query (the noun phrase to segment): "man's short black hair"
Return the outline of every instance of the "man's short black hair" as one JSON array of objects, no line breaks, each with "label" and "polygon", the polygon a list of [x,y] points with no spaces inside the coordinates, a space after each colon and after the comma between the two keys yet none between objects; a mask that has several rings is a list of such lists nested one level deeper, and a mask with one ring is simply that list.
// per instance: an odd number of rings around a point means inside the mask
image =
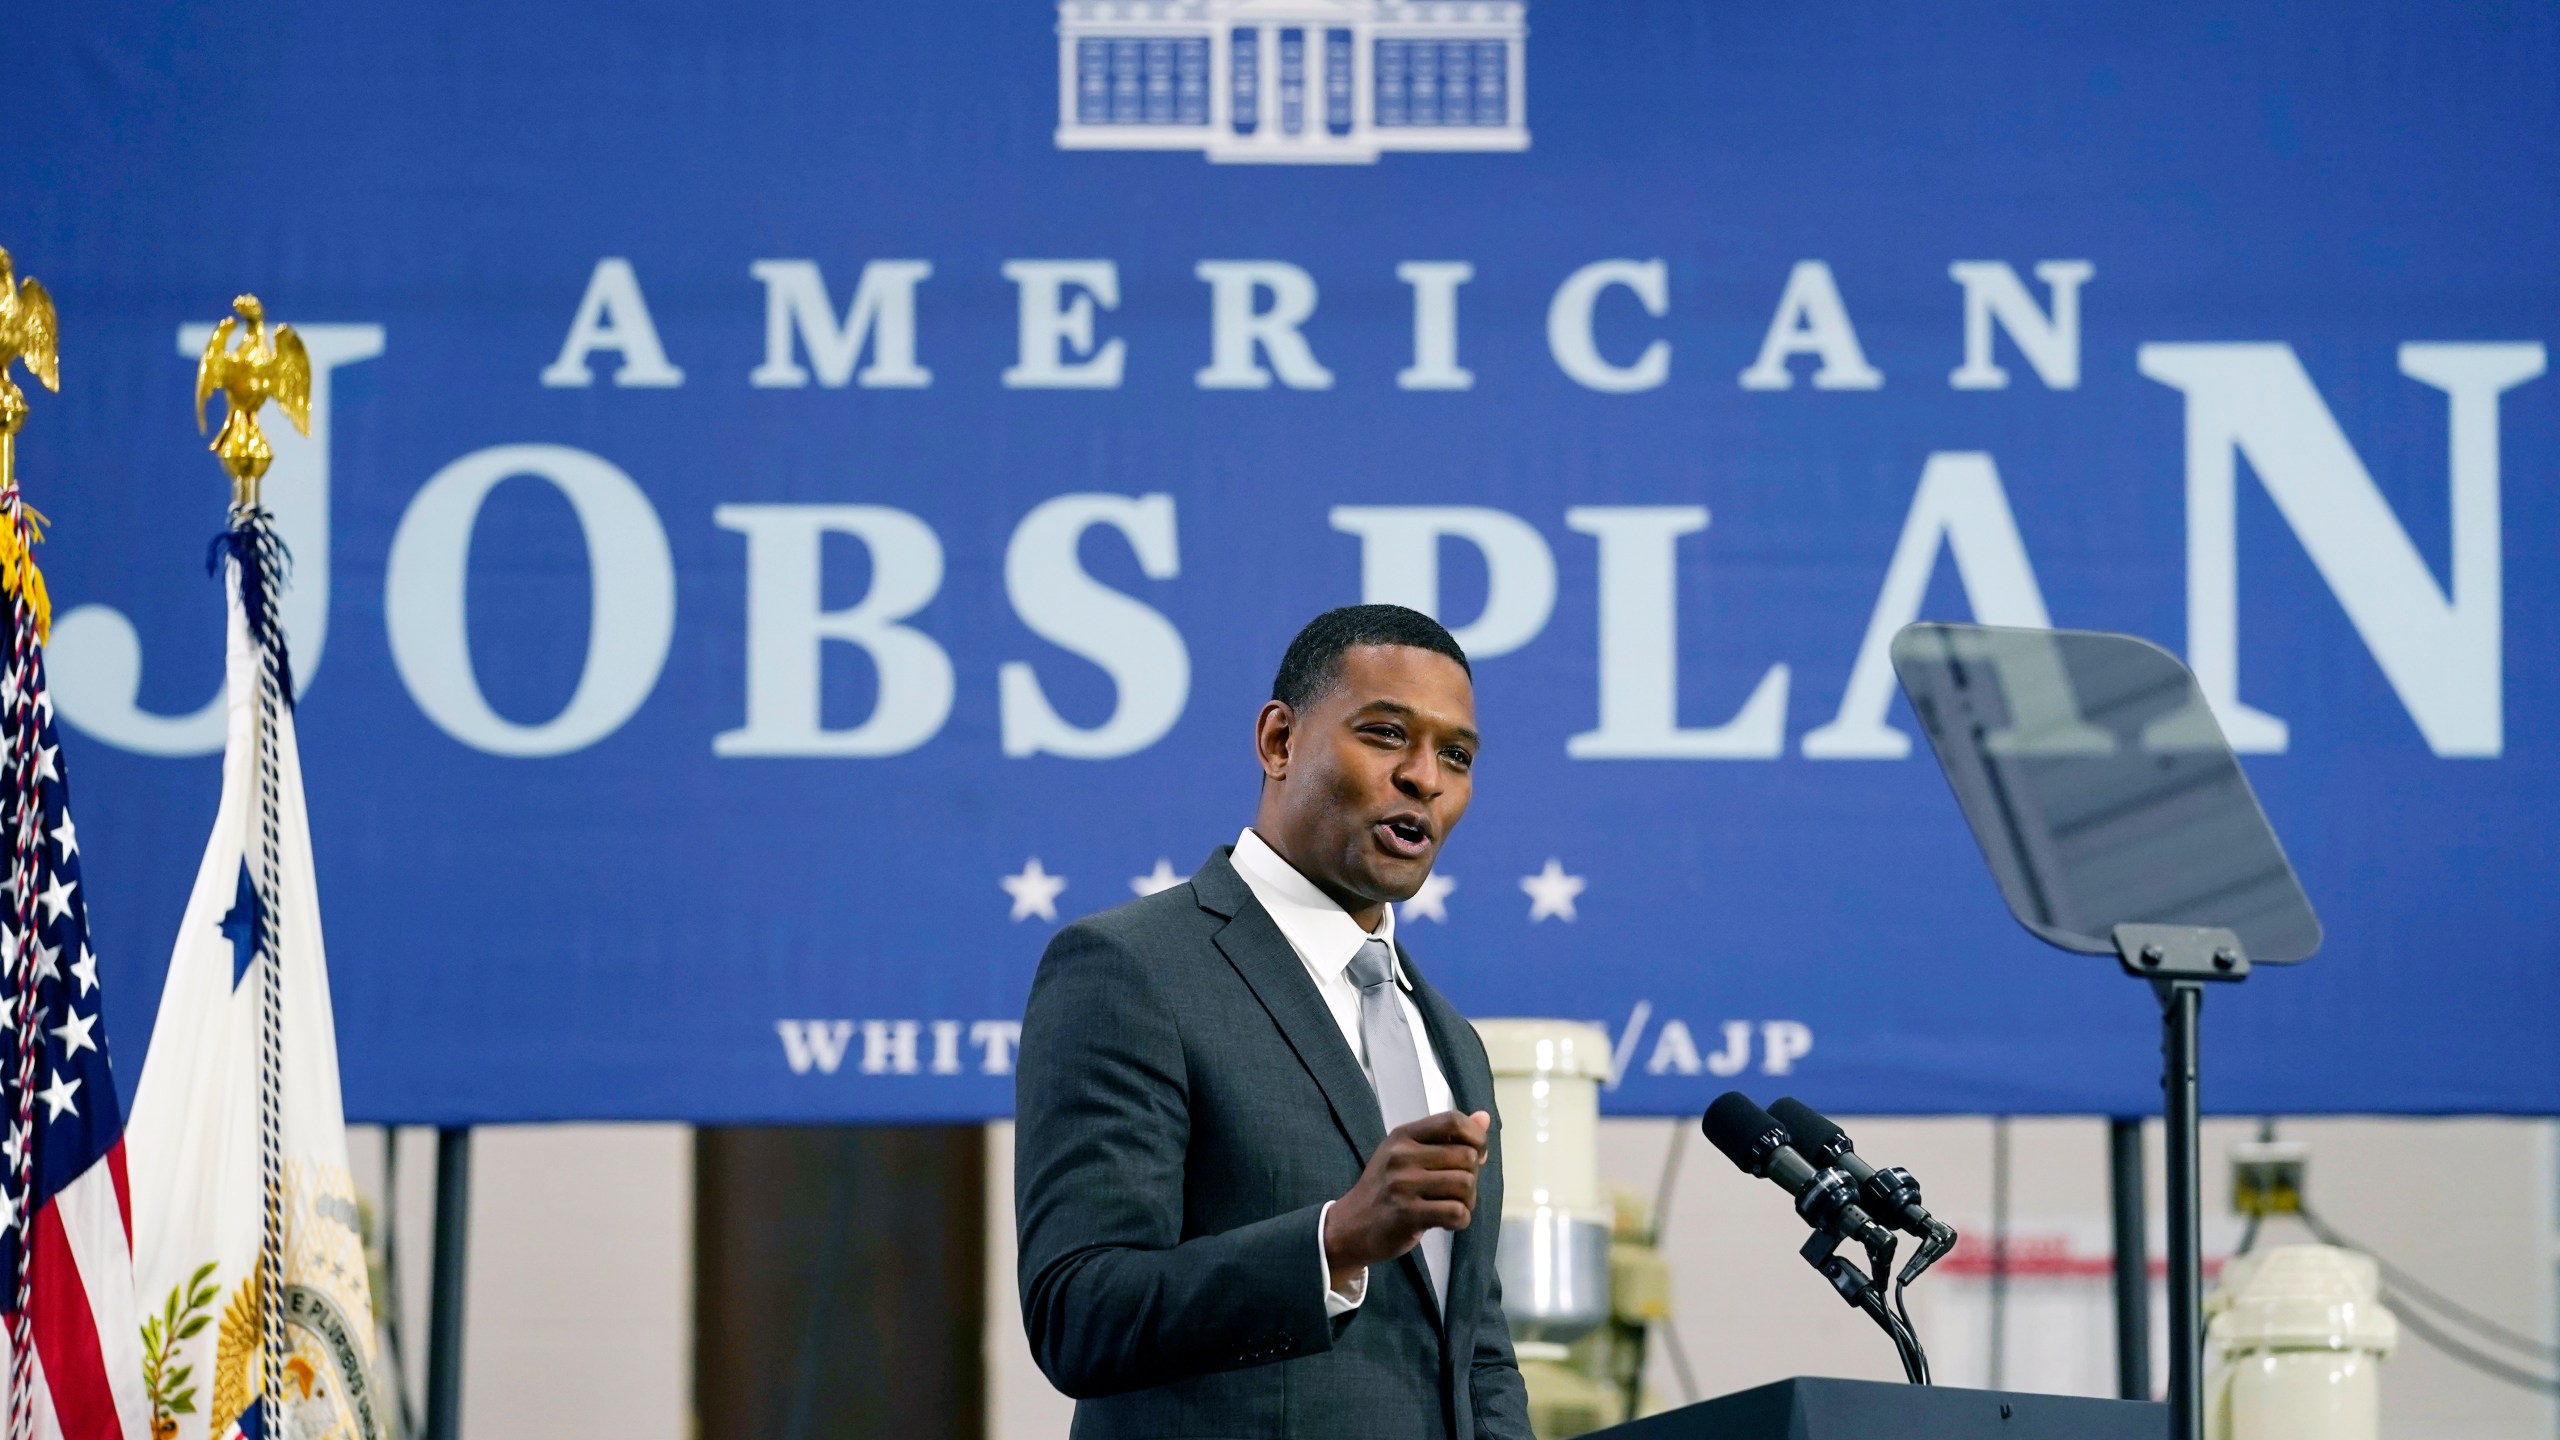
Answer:
[{"label": "man's short black hair", "polygon": [[1423,649],[1449,657],[1472,677],[1466,654],[1445,627],[1421,612],[1394,604],[1364,604],[1335,608],[1312,619],[1297,635],[1286,650],[1273,683],[1272,698],[1300,711],[1329,690],[1339,677],[1343,653],[1357,646],[1396,645]]}]

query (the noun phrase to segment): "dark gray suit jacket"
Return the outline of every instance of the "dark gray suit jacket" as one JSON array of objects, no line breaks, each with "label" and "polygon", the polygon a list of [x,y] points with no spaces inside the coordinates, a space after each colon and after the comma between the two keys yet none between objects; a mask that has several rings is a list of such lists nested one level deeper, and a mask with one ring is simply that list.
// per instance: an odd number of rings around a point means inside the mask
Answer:
[{"label": "dark gray suit jacket", "polygon": [[[1075,1440],[1277,1440],[1531,1440],[1524,1390],[1504,1320],[1494,1262],[1502,1195],[1498,1117],[1472,1226],[1454,1236],[1445,1324],[1417,1253],[1372,1269],[1363,1306],[1329,1320],[1316,1230],[1321,1206],[1348,1190],[1385,1134],[1374,1092],[1299,957],[1219,849],[1188,883],[1065,927],[1043,956],[1023,1024],[1017,1075],[1016,1192],[1022,1302],[1032,1353],[1055,1386],[1078,1399]],[[1494,1109],[1492,1078],[1479,1037],[1405,959],[1414,997],[1460,1112]]]}]

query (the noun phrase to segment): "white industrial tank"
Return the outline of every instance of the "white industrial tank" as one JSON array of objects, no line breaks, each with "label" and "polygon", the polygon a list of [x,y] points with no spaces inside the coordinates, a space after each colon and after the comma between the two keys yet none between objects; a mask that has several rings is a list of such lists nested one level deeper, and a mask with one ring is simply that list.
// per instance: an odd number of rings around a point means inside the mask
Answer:
[{"label": "white industrial tank", "polygon": [[1516,1343],[1563,1345],[1599,1326],[1610,1314],[1609,1274],[1613,1211],[1599,1196],[1597,1156],[1598,1087],[1609,1075],[1611,1047],[1606,1032],[1593,1023],[1556,1020],[1500,1019],[1475,1022],[1488,1053],[1501,1117],[1505,1195],[1497,1260],[1505,1310]]},{"label": "white industrial tank", "polygon": [[2397,1344],[2398,1321],[2380,1302],[2378,1267],[2370,1256],[2327,1245],[2286,1245],[2234,1258],[2207,1306],[2212,1313],[2208,1334],[2207,1440],[2379,1440],[2378,1366]]}]

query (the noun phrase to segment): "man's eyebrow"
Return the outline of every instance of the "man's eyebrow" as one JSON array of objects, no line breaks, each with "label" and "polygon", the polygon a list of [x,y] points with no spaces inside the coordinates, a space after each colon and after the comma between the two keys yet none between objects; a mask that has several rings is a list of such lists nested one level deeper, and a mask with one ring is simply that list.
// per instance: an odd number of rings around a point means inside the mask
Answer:
[{"label": "man's eyebrow", "polygon": [[[1422,716],[1414,707],[1392,699],[1382,698],[1365,703],[1353,712],[1354,716],[1381,713],[1405,719],[1418,719]],[[1480,746],[1480,735],[1472,727],[1453,727],[1452,736],[1471,746]]]}]

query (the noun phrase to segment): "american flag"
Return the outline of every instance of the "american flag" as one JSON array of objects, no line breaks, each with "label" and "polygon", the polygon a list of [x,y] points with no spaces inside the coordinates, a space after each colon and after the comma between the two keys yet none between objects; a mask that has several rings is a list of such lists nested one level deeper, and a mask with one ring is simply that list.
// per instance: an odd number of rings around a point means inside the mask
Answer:
[{"label": "american flag", "polygon": [[0,1140],[0,1267],[11,1280],[6,1317],[9,1440],[148,1440],[152,1426],[134,1305],[131,1212],[118,1093],[111,1073],[97,957],[90,946],[79,846],[41,649],[47,606],[26,545],[34,537],[13,486],[0,499],[0,583],[7,589],[11,640],[0,674],[0,823],[5,823],[6,881],[0,883],[0,959],[6,965],[6,994],[0,997],[0,1081],[6,1133]]}]

